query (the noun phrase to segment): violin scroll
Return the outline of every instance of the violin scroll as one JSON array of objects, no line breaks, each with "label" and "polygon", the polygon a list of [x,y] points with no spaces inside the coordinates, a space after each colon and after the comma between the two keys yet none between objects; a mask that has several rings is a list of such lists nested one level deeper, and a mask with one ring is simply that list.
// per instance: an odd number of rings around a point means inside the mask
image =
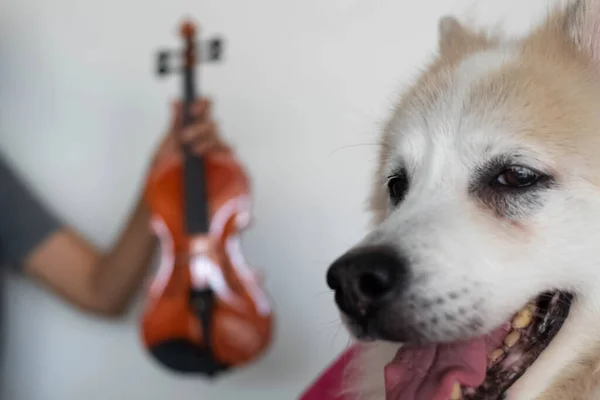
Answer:
[{"label": "violin scroll", "polygon": [[[213,62],[222,61],[224,41],[221,37],[214,37],[198,44],[196,41],[197,31],[196,25],[190,20],[182,22],[179,32],[184,42],[184,49],[180,52],[175,52],[167,50],[159,51],[157,57],[157,72],[159,76],[164,76],[173,72],[183,72],[187,68],[191,68],[199,62]],[[169,64],[182,53],[181,64],[179,67],[173,67]]]},{"label": "violin scroll", "polygon": [[182,22],[180,29],[180,33],[182,37],[186,40],[191,40],[195,37],[196,33],[196,28],[194,24],[194,23],[189,20]]}]

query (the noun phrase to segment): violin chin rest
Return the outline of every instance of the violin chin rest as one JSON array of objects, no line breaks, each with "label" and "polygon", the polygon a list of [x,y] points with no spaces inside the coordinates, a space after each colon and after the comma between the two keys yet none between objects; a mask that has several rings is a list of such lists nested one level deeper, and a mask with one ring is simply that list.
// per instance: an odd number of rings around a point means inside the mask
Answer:
[{"label": "violin chin rest", "polygon": [[202,349],[183,339],[172,339],[160,343],[150,348],[150,353],[164,366],[173,371],[180,373],[200,374],[205,375],[210,378],[215,378],[231,368],[228,365],[222,364],[215,360],[211,356],[208,351]]}]

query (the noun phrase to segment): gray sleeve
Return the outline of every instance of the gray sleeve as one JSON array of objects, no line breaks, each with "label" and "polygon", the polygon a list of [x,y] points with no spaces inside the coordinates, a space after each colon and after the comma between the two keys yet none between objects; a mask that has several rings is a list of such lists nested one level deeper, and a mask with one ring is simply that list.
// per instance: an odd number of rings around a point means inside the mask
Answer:
[{"label": "gray sleeve", "polygon": [[19,268],[23,260],[31,251],[47,237],[61,227],[59,220],[46,209],[26,186],[9,167],[0,156],[0,259]]}]

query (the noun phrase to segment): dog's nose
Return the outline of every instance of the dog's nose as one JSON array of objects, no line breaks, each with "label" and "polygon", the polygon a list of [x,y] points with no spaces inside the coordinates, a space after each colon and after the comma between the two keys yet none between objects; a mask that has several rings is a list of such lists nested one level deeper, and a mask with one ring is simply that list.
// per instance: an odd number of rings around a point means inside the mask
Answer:
[{"label": "dog's nose", "polygon": [[407,268],[404,260],[393,249],[386,247],[365,247],[352,250],[334,261],[327,272],[327,283],[330,288],[335,291],[335,299],[340,309],[350,316],[358,318],[363,317],[372,309],[384,303],[389,296],[405,277]]}]

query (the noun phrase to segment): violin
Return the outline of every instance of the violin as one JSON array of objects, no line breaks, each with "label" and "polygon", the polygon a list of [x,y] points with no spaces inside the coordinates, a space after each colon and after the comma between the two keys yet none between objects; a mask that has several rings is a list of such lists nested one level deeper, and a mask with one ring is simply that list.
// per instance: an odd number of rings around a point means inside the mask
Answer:
[{"label": "violin", "polygon": [[[274,316],[270,300],[253,270],[246,264],[241,245],[241,235],[248,227],[252,217],[250,185],[248,176],[233,152],[197,155],[184,146],[181,160],[152,173],[147,182],[144,195],[151,214],[151,226],[158,239],[161,253],[160,265],[149,286],[148,299],[141,323],[141,334],[145,347],[154,359],[171,371],[204,375],[211,378],[235,367],[239,367],[259,358],[269,346],[272,336]],[[183,84],[183,125],[187,126],[193,122],[191,107],[198,95],[194,70],[195,63],[220,61],[222,53],[222,39],[213,39],[201,46],[197,45],[195,24],[189,21],[182,23],[180,32],[184,42],[184,52],[161,51],[158,55],[158,74],[163,75],[173,71],[168,62],[173,55],[181,56],[181,66],[175,70],[181,72]]]}]

